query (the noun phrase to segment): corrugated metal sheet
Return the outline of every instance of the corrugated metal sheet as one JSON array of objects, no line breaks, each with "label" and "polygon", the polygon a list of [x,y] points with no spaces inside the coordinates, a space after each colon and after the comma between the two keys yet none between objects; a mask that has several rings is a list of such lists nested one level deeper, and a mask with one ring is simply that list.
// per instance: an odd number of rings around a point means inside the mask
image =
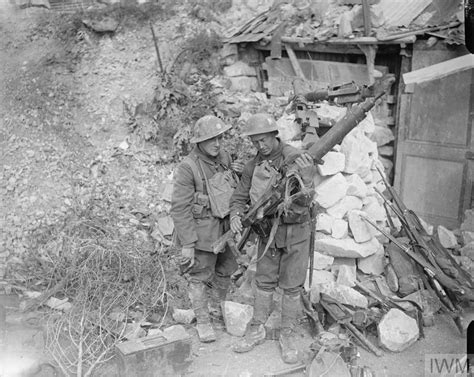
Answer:
[{"label": "corrugated metal sheet", "polygon": [[382,10],[385,21],[384,26],[387,27],[400,27],[407,26],[431,4],[432,0],[381,0],[380,3],[373,6],[377,10]]}]

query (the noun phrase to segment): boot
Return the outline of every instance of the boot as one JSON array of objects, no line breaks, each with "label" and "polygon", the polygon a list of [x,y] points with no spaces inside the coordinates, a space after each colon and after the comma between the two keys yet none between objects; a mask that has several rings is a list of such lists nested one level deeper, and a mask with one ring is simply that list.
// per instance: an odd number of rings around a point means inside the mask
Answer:
[{"label": "boot", "polygon": [[282,301],[282,322],[279,342],[282,354],[282,359],[285,363],[294,364],[299,361],[299,353],[296,346],[295,331],[298,313],[301,306],[300,295],[291,296],[284,293]]},{"label": "boot", "polygon": [[212,342],[216,340],[216,336],[214,331],[211,325],[210,320],[208,306],[208,302],[206,288],[205,284],[201,282],[190,282],[189,287],[189,297],[191,301],[193,309],[195,313],[197,321],[196,329],[198,333],[199,340],[204,343]]},{"label": "boot", "polygon": [[223,325],[224,321],[221,304],[226,298],[227,293],[230,285],[230,278],[215,277],[209,284],[209,312],[212,319]]},{"label": "boot", "polygon": [[271,307],[273,299],[273,292],[264,291],[257,288],[255,295],[254,314],[251,322],[247,330],[243,339],[233,347],[234,352],[241,353],[251,351],[255,346],[264,342],[266,338],[266,331],[264,325],[271,312]]}]

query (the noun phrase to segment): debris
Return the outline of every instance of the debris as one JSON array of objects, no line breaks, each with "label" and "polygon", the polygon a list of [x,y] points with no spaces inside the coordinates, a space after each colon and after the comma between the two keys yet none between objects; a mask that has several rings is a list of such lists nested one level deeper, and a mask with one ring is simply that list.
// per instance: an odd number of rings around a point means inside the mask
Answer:
[{"label": "debris", "polygon": [[342,219],[348,211],[355,210],[359,210],[363,208],[363,203],[361,199],[355,196],[346,196],[332,206],[327,209],[327,213],[332,216],[338,219]]},{"label": "debris", "polygon": [[343,304],[363,308],[367,308],[368,304],[368,301],[366,297],[354,289],[348,286],[332,282],[319,285],[320,292],[325,294]]},{"label": "debris", "polygon": [[181,339],[184,339],[188,337],[186,330],[183,326],[179,325],[173,325],[163,329],[162,333],[165,338],[169,341],[173,341]]},{"label": "debris", "polygon": [[472,242],[474,242],[474,232],[470,231],[461,231],[462,242],[464,246]]},{"label": "debris", "polygon": [[256,77],[239,76],[237,77],[230,77],[231,87],[233,90],[238,91],[245,93],[252,92],[256,92],[258,89],[258,82]]},{"label": "debris", "polygon": [[129,340],[140,338],[145,336],[146,332],[145,331],[141,326],[141,322],[136,322],[134,323],[128,323],[125,325],[125,329],[123,332],[123,337]]},{"label": "debris", "polygon": [[127,150],[129,147],[129,145],[127,141],[123,141],[119,144],[118,148],[122,150]]},{"label": "debris", "polygon": [[361,214],[366,216],[368,215],[364,212],[356,210],[352,210],[348,212],[348,220],[350,229],[355,241],[359,243],[366,242],[370,240],[373,236],[373,229],[366,221],[361,218]]},{"label": "debris", "polygon": [[112,17],[108,16],[104,16],[100,19],[95,20],[91,19],[83,19],[82,21],[86,26],[99,33],[111,33],[115,32],[119,25],[118,21]]},{"label": "debris", "polygon": [[321,252],[336,257],[359,258],[363,258],[373,254],[380,248],[380,242],[376,238],[372,238],[369,242],[359,243],[350,238],[340,239],[336,239],[325,236],[326,237],[315,240],[315,248]]},{"label": "debris", "polygon": [[443,247],[448,248],[455,248],[459,245],[456,237],[453,232],[441,225],[439,225],[437,229],[437,232],[438,238]]},{"label": "debris", "polygon": [[225,301],[221,303],[222,309],[226,330],[229,334],[240,337],[244,335],[248,324],[252,318],[253,314],[253,307],[249,305],[242,304],[230,301]]},{"label": "debris", "polygon": [[381,275],[384,271],[384,264],[385,260],[384,249],[382,245],[380,245],[380,249],[375,253],[365,258],[359,258],[357,261],[357,265],[359,270],[367,274],[374,275]]},{"label": "debris", "polygon": [[329,151],[322,159],[324,163],[322,165],[320,164],[317,165],[318,172],[323,176],[327,176],[332,175],[339,173],[343,171],[345,166],[345,155],[339,152]]},{"label": "debris", "polygon": [[237,62],[229,66],[224,67],[224,74],[229,77],[235,77],[244,76],[255,77],[257,76],[255,67],[250,67],[249,65],[242,61],[237,61]]},{"label": "debris", "polygon": [[340,285],[344,285],[350,287],[351,287],[355,286],[356,276],[356,270],[355,266],[344,265],[340,265],[342,266],[339,266],[336,283]]},{"label": "debris", "polygon": [[193,310],[191,309],[174,309],[173,313],[172,315],[174,320],[178,323],[186,324],[190,324],[195,318],[195,314]]},{"label": "debris", "polygon": [[353,132],[359,130],[355,129],[344,138],[341,144],[341,150],[345,157],[345,165],[344,172],[349,174],[356,173],[362,176],[366,171],[370,170],[371,162],[369,155],[369,151],[366,147],[366,141],[370,142],[364,134],[360,132]]},{"label": "debris", "polygon": [[416,320],[408,316],[401,310],[394,308],[384,315],[378,326],[378,334],[381,345],[392,352],[400,352],[410,347],[419,337],[419,328]]},{"label": "debris", "polygon": [[334,217],[329,215],[326,213],[320,213],[317,215],[316,222],[316,231],[322,232],[327,234],[331,234],[332,233],[332,229],[333,223],[335,219]]},{"label": "debris", "polygon": [[333,223],[332,226],[331,233],[332,237],[336,238],[337,239],[346,238],[348,235],[348,222],[342,219],[336,218]]},{"label": "debris", "polygon": [[72,307],[72,303],[68,302],[68,298],[62,299],[58,299],[54,297],[50,297],[46,302],[47,303],[44,304],[53,309],[65,311],[65,312],[70,310]]},{"label": "debris", "polygon": [[470,258],[472,260],[474,260],[474,242],[471,242],[460,249],[460,253],[462,257],[463,256]]},{"label": "debris", "polygon": [[334,261],[334,257],[315,251],[314,254],[314,269],[319,270],[323,270],[332,265],[333,261]]},{"label": "debris", "polygon": [[337,173],[336,175],[332,176],[323,182],[315,188],[315,198],[316,202],[324,208],[328,208],[335,204],[345,196],[347,191],[348,185],[345,178],[341,173]]},{"label": "debris", "polygon": [[363,201],[364,206],[363,204],[362,210],[368,215],[368,217],[376,221],[385,221],[386,217],[386,212],[384,208],[379,202],[376,196],[367,196]]},{"label": "debris", "polygon": [[391,129],[387,128],[388,127],[374,126],[374,131],[369,137],[372,141],[376,142],[376,143],[378,147],[383,146],[389,143],[395,139],[394,135]]},{"label": "debris", "polygon": [[166,217],[161,217],[157,219],[157,227],[161,234],[165,236],[171,236],[173,232],[174,228],[174,224],[171,217],[169,216],[164,216]]},{"label": "debris", "polygon": [[350,195],[362,198],[366,197],[368,192],[367,187],[363,180],[361,179],[359,175],[355,174],[352,174],[345,177],[348,184],[347,193],[347,195]]},{"label": "debris", "polygon": [[340,355],[340,353],[334,352],[324,351],[316,356],[311,363],[308,369],[308,376],[314,377],[319,376],[330,376],[347,377],[351,377],[351,374],[346,363]]}]

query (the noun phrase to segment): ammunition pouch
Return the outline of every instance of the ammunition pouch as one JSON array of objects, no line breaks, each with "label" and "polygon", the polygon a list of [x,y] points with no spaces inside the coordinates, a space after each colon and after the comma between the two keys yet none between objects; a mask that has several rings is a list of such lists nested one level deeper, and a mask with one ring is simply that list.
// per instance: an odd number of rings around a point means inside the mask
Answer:
[{"label": "ammunition pouch", "polygon": [[209,197],[201,192],[198,192],[194,194],[194,201],[192,206],[192,210],[193,218],[195,219],[199,219],[206,218],[210,216],[209,205]]}]

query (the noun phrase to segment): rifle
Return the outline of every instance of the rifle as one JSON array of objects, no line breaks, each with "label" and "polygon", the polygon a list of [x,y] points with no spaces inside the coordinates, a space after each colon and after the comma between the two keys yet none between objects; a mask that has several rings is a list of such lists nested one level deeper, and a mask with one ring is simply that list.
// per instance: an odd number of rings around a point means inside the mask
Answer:
[{"label": "rifle", "polygon": [[[313,159],[316,163],[320,163],[322,159],[333,147],[341,142],[343,138],[365,118],[368,111],[372,109],[378,100],[386,93],[383,91],[373,98],[367,98],[364,102],[352,106],[347,112],[345,116],[341,119],[315,143],[310,146],[306,151]],[[254,228],[261,225],[261,221],[267,213],[272,213],[282,205],[289,205],[291,201],[285,200],[285,190],[288,180],[294,178],[294,176],[289,175],[268,188],[254,205],[252,205],[242,219],[242,224],[244,228],[250,227]],[[214,254],[222,251],[222,245],[225,245],[225,240],[230,238],[231,229],[221,237],[223,240],[219,239],[212,246]],[[309,192],[303,190],[291,196],[292,201],[309,194]],[[285,166],[290,166],[298,156],[295,155],[285,161]]]}]

